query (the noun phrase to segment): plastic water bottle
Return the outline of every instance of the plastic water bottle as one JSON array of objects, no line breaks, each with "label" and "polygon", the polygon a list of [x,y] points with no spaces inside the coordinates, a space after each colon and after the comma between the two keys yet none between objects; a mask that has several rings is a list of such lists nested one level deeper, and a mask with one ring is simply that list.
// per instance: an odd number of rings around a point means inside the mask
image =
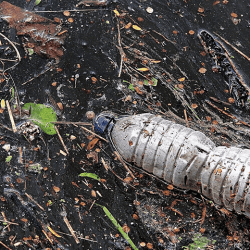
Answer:
[{"label": "plastic water bottle", "polygon": [[115,149],[122,157],[126,162],[134,164],[181,189],[193,190],[202,194],[207,198],[214,201],[215,204],[222,205],[227,209],[245,215],[250,218],[250,191],[249,187],[250,173],[250,150],[233,147],[228,148],[224,146],[216,147],[214,143],[202,133],[162,118],[162,117],[148,113],[123,117],[119,119],[112,113],[103,112],[96,117],[94,125],[96,133],[102,134],[106,134]]}]

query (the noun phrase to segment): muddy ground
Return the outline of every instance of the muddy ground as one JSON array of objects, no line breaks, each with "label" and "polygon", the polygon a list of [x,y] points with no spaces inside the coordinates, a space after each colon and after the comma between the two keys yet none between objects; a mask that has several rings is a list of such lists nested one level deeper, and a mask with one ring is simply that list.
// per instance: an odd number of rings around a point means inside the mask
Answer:
[{"label": "muddy ground", "polygon": [[[9,3],[51,20],[60,28],[51,41],[49,50],[38,37],[43,33],[46,45],[53,34],[45,28],[52,24],[48,19],[42,19],[43,27],[38,33],[28,27],[38,27],[27,18],[21,22],[28,24],[22,31],[16,19],[13,24],[7,16],[18,18],[18,9],[6,15],[6,7],[1,9],[0,31],[9,41],[1,37],[1,100],[9,101],[16,125],[28,117],[19,110],[26,103],[37,103],[49,105],[57,112],[57,120],[65,123],[56,125],[61,136],[47,134],[42,132],[31,141],[32,137],[14,133],[7,107],[1,101],[0,130],[1,157],[0,200],[1,213],[0,240],[2,249],[132,249],[99,205],[105,206],[120,224],[138,249],[249,249],[250,219],[222,209],[197,194],[178,190],[133,166],[129,166],[136,178],[132,179],[106,142],[83,129],[81,124],[66,124],[66,122],[91,122],[86,115],[87,110],[97,114],[108,109],[119,114],[154,113],[203,132],[219,145],[238,145],[249,148],[249,111],[247,107],[237,106],[222,75],[213,71],[211,57],[206,53],[197,36],[198,32],[204,29],[214,35],[218,34],[217,38],[228,51],[231,58],[247,86],[249,82],[249,62],[222,40],[223,38],[248,56],[250,21],[249,17],[250,5],[247,0],[196,1],[188,0],[115,1],[105,6],[86,6],[81,4],[77,7],[78,1],[54,0],[31,1],[13,0]],[[78,175],[82,173],[95,173],[102,181]],[[85,128],[92,130],[91,124]]]}]

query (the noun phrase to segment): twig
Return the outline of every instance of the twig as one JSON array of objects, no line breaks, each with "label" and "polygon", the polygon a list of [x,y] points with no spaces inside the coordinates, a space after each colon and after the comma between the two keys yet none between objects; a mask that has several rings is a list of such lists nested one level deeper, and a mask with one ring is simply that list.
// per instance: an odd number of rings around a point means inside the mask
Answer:
[{"label": "twig", "polygon": [[80,242],[75,233],[68,220],[66,216],[63,216],[63,219],[68,228],[70,232],[74,238],[77,244],[81,243]]},{"label": "twig", "polygon": [[13,249],[10,248],[1,241],[0,240],[0,244],[6,248],[6,249],[11,250]]},{"label": "twig", "polygon": [[42,210],[45,211],[45,209],[38,203],[27,193],[24,194],[34,203]]},{"label": "twig", "polygon": [[[59,231],[53,230],[57,233],[64,234],[65,235],[70,236],[73,237],[71,236],[73,235],[69,234]],[[93,240],[92,240],[80,237],[77,237],[80,239],[93,242],[98,242]]]},{"label": "twig", "polygon": [[231,118],[236,120],[246,126],[250,127],[250,125],[247,123],[241,120],[240,120],[236,117],[230,114],[219,108],[215,105],[210,102],[211,101],[206,100],[206,104],[207,103],[214,108],[226,115]]},{"label": "twig", "polygon": [[0,220],[1,222],[5,222],[9,224],[16,225],[20,225],[18,223],[10,222],[11,221]]},{"label": "twig", "polygon": [[242,76],[238,71],[233,62],[229,56],[229,53],[225,47],[221,42],[216,39],[214,40],[219,43],[225,51],[226,52],[225,54],[233,69],[239,78],[241,83],[248,92],[249,93],[250,93],[250,89],[246,83],[244,81]]},{"label": "twig", "polygon": [[15,67],[21,60],[21,58],[20,54],[18,50],[12,41],[9,40],[6,36],[1,33],[0,32],[0,36],[1,36],[10,43],[15,50],[17,55],[18,62],[14,65],[10,67],[5,70],[4,71],[4,72]]},{"label": "twig", "polygon": [[0,123],[0,126],[10,131],[11,131],[13,130],[4,125]]},{"label": "twig", "polygon": [[232,48],[246,59],[249,61],[250,61],[250,58],[238,49],[228,41],[218,34],[219,33],[214,32],[214,34],[215,34],[227,44],[232,47]]},{"label": "twig", "polygon": [[152,30],[153,32],[159,35],[165,40],[168,42],[169,42],[175,45],[176,44],[172,41],[166,38],[165,36],[158,32],[154,30]]},{"label": "twig", "polygon": [[123,159],[121,157],[117,151],[114,151],[115,154],[119,160],[123,165],[124,167],[129,173],[134,180],[135,178],[135,177],[132,172],[125,163]]},{"label": "twig", "polygon": [[52,68],[54,67],[51,67],[47,69],[36,76],[27,81],[21,84],[24,85],[25,85],[30,82],[44,74]]},{"label": "twig", "polygon": [[64,148],[67,153],[68,155],[69,153],[69,152],[65,144],[64,143],[64,142],[61,136],[57,127],[55,125],[55,129],[62,144]]},{"label": "twig", "polygon": [[189,122],[188,121],[186,109],[184,109],[184,114],[187,127],[189,127]]},{"label": "twig", "polygon": [[90,133],[103,140],[106,142],[108,142],[108,140],[102,137],[90,130],[84,127],[81,127],[82,129]]},{"label": "twig", "polygon": [[56,122],[51,122],[49,123],[56,124],[71,125],[77,125],[88,126],[92,126],[92,124],[91,123],[81,122],[72,122],[62,121],[58,121]]},{"label": "twig", "polygon": [[42,231],[51,244],[53,247],[53,242],[49,237],[45,230],[43,229]]},{"label": "twig", "polygon": [[[4,223],[5,221],[7,224],[7,219],[4,212],[3,211],[1,212],[4,219]],[[10,228],[8,224],[7,227],[9,232],[10,232]]]},{"label": "twig", "polygon": [[66,11],[73,12],[86,12],[91,11],[95,11],[99,10],[97,11],[103,10],[103,11],[107,9],[82,9],[80,10],[59,10],[55,11],[57,10],[53,11],[54,10],[50,11],[32,11],[30,12],[39,13],[39,12],[46,13],[58,13]]},{"label": "twig", "polygon": [[230,106],[231,104],[232,103],[225,102],[218,99],[214,97],[212,97],[210,96],[209,98],[214,101],[218,103]]},{"label": "twig", "polygon": [[105,168],[105,170],[107,166],[109,170],[119,179],[123,182],[128,185],[134,189],[136,188],[132,185],[126,182],[119,176],[110,168],[111,167],[107,165],[109,164],[106,164],[104,160],[102,158],[102,162]]},{"label": "twig", "polygon": [[15,134],[17,131],[15,123],[13,117],[12,112],[10,108],[9,102],[10,101],[6,100],[6,103],[9,115],[12,126],[12,129]]}]

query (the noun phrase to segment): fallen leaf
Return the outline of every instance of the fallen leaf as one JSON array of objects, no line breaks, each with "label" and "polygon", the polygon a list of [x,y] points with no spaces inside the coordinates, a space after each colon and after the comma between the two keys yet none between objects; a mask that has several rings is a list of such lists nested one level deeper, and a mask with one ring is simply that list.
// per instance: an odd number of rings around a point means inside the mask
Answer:
[{"label": "fallen leaf", "polygon": [[129,29],[132,25],[132,23],[130,21],[126,26],[125,24],[125,29]]},{"label": "fallen leaf", "polygon": [[203,67],[199,69],[199,72],[203,74],[206,73],[207,69],[206,71],[206,68],[203,68]]},{"label": "fallen leaf", "polygon": [[99,140],[99,138],[95,137],[97,138],[95,138],[91,141],[89,143],[87,147],[88,152],[89,151],[94,148],[94,147]]},{"label": "fallen leaf", "polygon": [[120,14],[117,10],[116,8],[115,10],[112,11],[117,15],[115,16],[117,16],[121,15]]},{"label": "fallen leaf", "polygon": [[216,5],[220,3],[221,2],[217,0],[217,1],[214,2],[213,5]]},{"label": "fallen leaf", "polygon": [[133,25],[132,28],[139,31],[142,30],[139,26],[135,25]]},{"label": "fallen leaf", "polygon": [[232,12],[231,15],[231,17],[236,18],[239,16],[237,14]]},{"label": "fallen leaf", "polygon": [[199,7],[198,10],[199,13],[203,13],[204,12],[204,8],[203,7]]},{"label": "fallen leaf", "polygon": [[230,97],[228,98],[228,102],[232,104],[233,103],[235,102],[234,98]]},{"label": "fallen leaf", "polygon": [[70,17],[70,12],[69,11],[65,11],[64,10],[63,15],[68,17],[69,15]]},{"label": "fallen leaf", "polygon": [[176,35],[178,34],[178,31],[177,30],[173,30],[173,34]]},{"label": "fallen leaf", "polygon": [[136,70],[143,72],[149,71],[149,69],[147,68],[139,68]]},{"label": "fallen leaf", "polygon": [[53,186],[53,189],[57,194],[60,190],[60,188],[56,186]]},{"label": "fallen leaf", "polygon": [[47,226],[47,227],[51,233],[57,237],[61,238],[59,237],[62,237],[54,231],[51,227]]},{"label": "fallen leaf", "polygon": [[185,81],[185,77],[181,77],[183,78],[179,78],[178,81],[181,82]]},{"label": "fallen leaf", "polygon": [[191,104],[191,106],[194,110],[195,109],[199,106],[198,105],[194,103],[195,104]]}]

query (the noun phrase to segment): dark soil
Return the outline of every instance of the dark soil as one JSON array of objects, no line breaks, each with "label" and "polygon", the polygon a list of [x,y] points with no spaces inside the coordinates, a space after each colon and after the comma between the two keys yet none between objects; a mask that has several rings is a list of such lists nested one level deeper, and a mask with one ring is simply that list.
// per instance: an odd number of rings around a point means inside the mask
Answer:
[{"label": "dark soil", "polygon": [[[237,145],[249,147],[249,126],[244,126],[240,121],[249,123],[249,109],[235,105],[227,85],[222,74],[212,72],[212,59],[208,54],[204,54],[204,49],[197,37],[198,32],[204,29],[213,34],[217,33],[247,55],[250,44],[249,25],[250,21],[249,17],[250,5],[247,0],[194,1],[190,0],[142,0],[110,2],[107,6],[80,6],[76,8],[77,1],[42,0],[37,6],[34,0],[10,0],[9,3],[57,22],[59,18],[63,29],[67,29],[66,37],[59,50],[63,49],[63,55],[55,58],[49,54],[29,53],[30,34],[17,34],[16,26],[11,27],[3,15],[0,23],[1,31],[17,48],[21,56],[21,62],[12,69],[5,70],[14,65],[4,59],[15,59],[15,52],[11,46],[9,54],[2,46],[8,43],[1,37],[0,53],[1,59],[1,86],[0,99],[9,100],[17,124],[25,118],[16,109],[16,104],[22,105],[29,102],[49,104],[57,111],[58,121],[73,122],[90,122],[85,115],[88,110],[97,114],[108,109],[119,114],[133,114],[145,112],[160,114],[179,123],[186,125],[184,111],[186,110],[190,127],[202,131],[219,145]],[[249,237],[250,219],[222,209],[197,194],[187,191],[178,190],[133,166],[129,166],[138,179],[130,180],[128,172],[117,159],[106,141],[99,140],[91,150],[89,143],[96,137],[82,129],[80,125],[56,125],[65,144],[65,148],[57,135],[47,135],[43,132],[32,141],[22,135],[13,132],[7,108],[1,107],[0,154],[1,161],[0,196],[1,219],[0,234],[1,249],[132,249],[112,223],[98,204],[106,207],[116,219],[139,249],[205,249],[250,249]],[[229,52],[236,67],[243,76],[245,83],[249,82],[249,62],[224,42],[218,38]],[[102,182],[78,175],[83,172],[94,173],[101,178]],[[157,86],[142,86],[144,79],[157,79]],[[80,243],[74,238],[65,222],[66,217]],[[41,170],[31,169],[32,164],[40,164]],[[218,108],[237,118],[235,119],[219,112]],[[130,22],[142,29],[138,30],[128,26]],[[114,171],[107,171],[101,159]],[[71,11],[69,17],[63,10],[78,10],[82,11]],[[153,13],[147,13],[147,7],[153,7]],[[123,67],[120,73],[121,57],[123,55]],[[147,72],[137,71],[141,68],[149,68]],[[12,97],[12,86],[18,99]],[[206,73],[200,73],[199,68],[206,68]],[[215,98],[225,103],[219,103],[209,97]],[[12,156],[10,162],[6,162],[7,156]],[[115,9],[120,13],[119,17],[114,13]],[[207,101],[215,105],[217,109],[211,106]],[[5,149],[9,143],[10,150]],[[93,126],[85,126],[91,130]]]}]

